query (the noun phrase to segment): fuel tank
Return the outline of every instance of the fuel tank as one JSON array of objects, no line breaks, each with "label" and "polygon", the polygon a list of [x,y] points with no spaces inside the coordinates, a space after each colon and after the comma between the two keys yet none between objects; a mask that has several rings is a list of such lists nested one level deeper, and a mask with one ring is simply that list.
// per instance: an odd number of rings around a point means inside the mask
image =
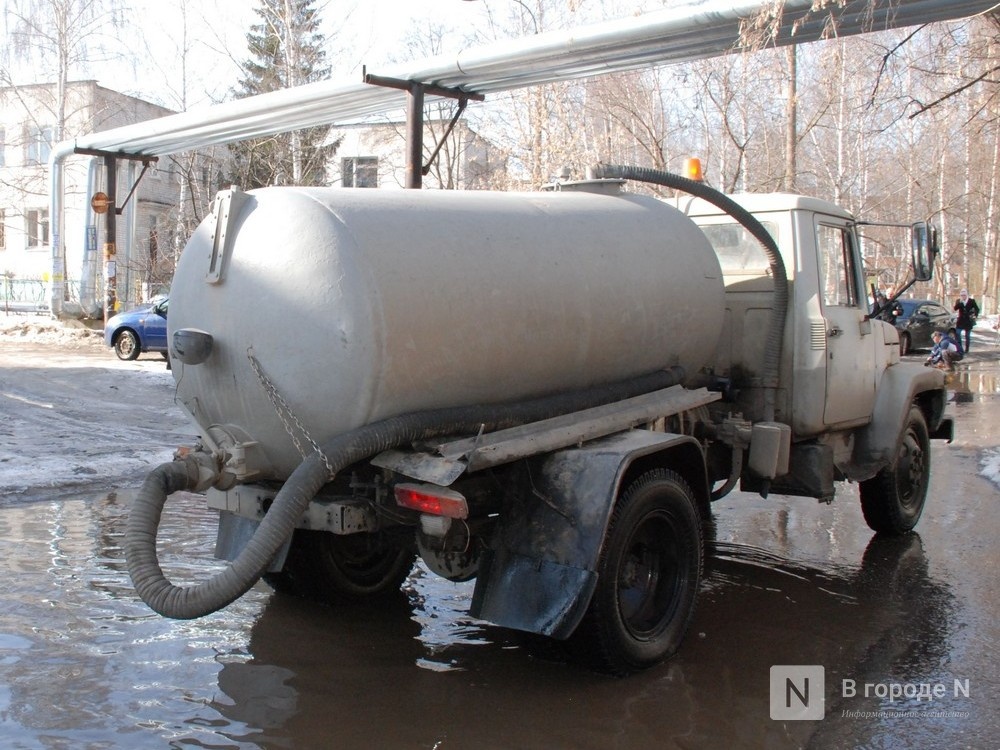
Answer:
[{"label": "fuel tank", "polygon": [[179,261],[171,291],[167,334],[195,328],[212,336],[210,354],[196,365],[170,354],[178,398],[204,431],[215,424],[234,425],[260,444],[275,479],[285,479],[302,460],[288,432],[302,428],[318,444],[348,430],[395,415],[443,407],[505,402],[606,383],[678,364],[695,374],[715,350],[723,320],[723,282],[717,257],[701,231],[679,211],[651,197],[578,191],[512,193],[283,187],[220,193],[211,215],[195,231]]}]

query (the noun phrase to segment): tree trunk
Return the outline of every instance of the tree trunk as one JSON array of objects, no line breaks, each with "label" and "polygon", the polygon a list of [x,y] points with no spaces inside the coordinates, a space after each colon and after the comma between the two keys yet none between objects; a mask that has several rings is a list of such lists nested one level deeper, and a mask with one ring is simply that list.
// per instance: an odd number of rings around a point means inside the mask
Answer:
[{"label": "tree trunk", "polygon": [[788,69],[788,92],[786,108],[784,189],[789,192],[796,192],[796,175],[797,167],[796,163],[797,135],[797,58],[796,45],[789,45],[786,49],[786,53]]}]

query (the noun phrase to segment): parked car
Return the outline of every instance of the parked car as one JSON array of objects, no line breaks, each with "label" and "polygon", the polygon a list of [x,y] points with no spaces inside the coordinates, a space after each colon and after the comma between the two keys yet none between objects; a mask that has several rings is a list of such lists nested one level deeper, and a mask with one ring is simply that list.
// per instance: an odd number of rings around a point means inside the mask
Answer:
[{"label": "parked car", "polygon": [[901,356],[917,349],[928,349],[933,346],[932,335],[935,330],[946,330],[954,325],[955,317],[952,312],[939,303],[931,300],[897,300],[903,311],[895,318],[895,325],[899,334]]},{"label": "parked car", "polygon": [[114,316],[108,320],[104,332],[105,343],[113,348],[120,360],[135,360],[142,352],[159,352],[167,355],[167,326],[168,298],[164,298],[154,304],[143,306]]}]

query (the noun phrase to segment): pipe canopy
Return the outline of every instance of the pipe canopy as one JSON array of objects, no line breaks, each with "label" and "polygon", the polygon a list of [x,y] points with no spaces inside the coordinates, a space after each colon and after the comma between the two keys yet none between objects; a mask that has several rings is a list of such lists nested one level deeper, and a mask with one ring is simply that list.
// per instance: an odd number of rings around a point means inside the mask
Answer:
[{"label": "pipe canopy", "polygon": [[[769,4],[769,0],[694,0],[689,3],[642,15],[493,43],[374,71],[379,75],[482,94],[714,56],[744,50],[743,26]],[[400,109],[404,95],[399,90],[343,79],[314,83],[237,100],[78,137],[55,145],[50,156],[50,203],[53,226],[53,280],[50,291],[53,316],[62,311],[64,275],[62,257],[63,161],[79,147],[134,156],[159,156],[310,127],[341,124]],[[830,35],[844,36],[962,18],[995,10],[997,0],[845,0],[814,12],[814,0],[784,0],[781,17],[766,44],[780,46],[816,41]],[[428,93],[425,104],[442,98]]]},{"label": "pipe canopy", "polygon": [[[457,54],[447,54],[373,71],[382,75],[476,93],[487,93],[710,57],[741,50],[743,25],[768,4],[763,0],[699,0],[648,14],[466,48]],[[404,94],[396,90],[343,79],[317,82],[78,137],[74,146],[139,155],[162,155],[302,128],[342,123],[401,108]],[[829,35],[846,36],[938,21],[951,20],[989,11],[997,6],[996,0],[850,0],[813,12],[813,0],[785,0],[783,14],[769,45],[782,46],[819,40]]]}]

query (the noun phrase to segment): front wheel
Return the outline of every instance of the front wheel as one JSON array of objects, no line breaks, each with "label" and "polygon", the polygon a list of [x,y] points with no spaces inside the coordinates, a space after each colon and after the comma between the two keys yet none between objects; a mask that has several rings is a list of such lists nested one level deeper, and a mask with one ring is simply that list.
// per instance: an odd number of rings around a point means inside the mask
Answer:
[{"label": "front wheel", "polygon": [[601,670],[617,674],[625,674],[653,666],[674,653],[680,645],[692,616],[701,575],[702,545],[700,518],[692,491],[679,474],[661,469],[646,473],[631,484],[619,499],[612,515],[597,567],[598,580],[590,606],[570,645]]},{"label": "front wheel", "polygon": [[119,359],[127,361],[135,360],[139,356],[141,348],[137,335],[132,330],[123,330],[118,336],[114,344],[115,351]]},{"label": "front wheel", "polygon": [[930,450],[929,433],[925,419],[920,409],[912,406],[899,439],[895,458],[892,464],[884,468],[874,478],[860,482],[860,496],[864,518],[871,529],[878,533],[898,535],[912,530],[921,516],[928,489],[930,469]]}]

